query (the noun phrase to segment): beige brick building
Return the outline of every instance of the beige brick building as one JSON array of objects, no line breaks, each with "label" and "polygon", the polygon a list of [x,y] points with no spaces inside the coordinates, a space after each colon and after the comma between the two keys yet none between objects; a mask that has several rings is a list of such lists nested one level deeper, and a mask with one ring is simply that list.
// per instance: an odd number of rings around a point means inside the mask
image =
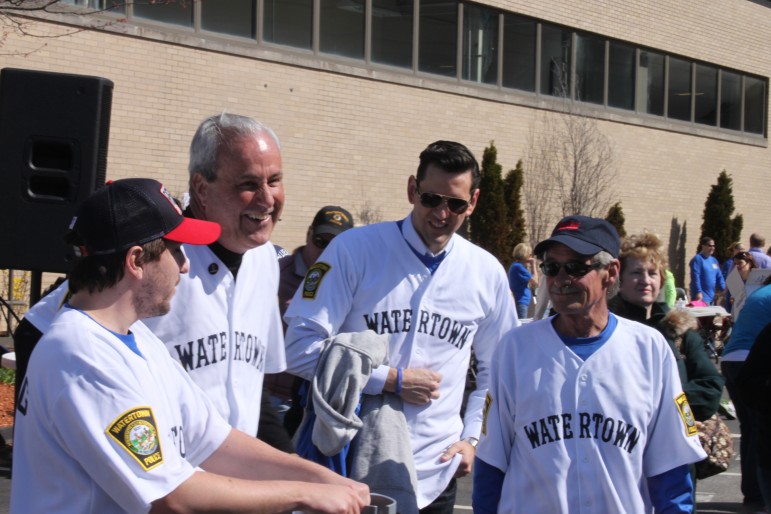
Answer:
[{"label": "beige brick building", "polygon": [[[568,35],[572,49],[583,44],[582,35],[607,46],[612,57],[616,44],[631,50],[640,87],[640,55],[650,52],[669,57],[670,81],[675,75],[675,62],[691,64],[697,86],[682,94],[700,96],[698,71],[714,69],[726,97],[726,72],[756,86],[753,99],[745,88],[744,117],[737,118],[738,128],[722,128],[728,116],[704,123],[641,112],[638,93],[636,108],[614,109],[600,83],[598,103],[579,102],[575,110],[596,117],[599,129],[613,144],[619,176],[614,197],[623,204],[627,231],[654,230],[666,241],[686,233],[685,254],[675,266],[682,266],[695,251],[705,198],[723,168],[732,174],[737,211],[745,216],[744,240],[753,230],[771,236],[771,208],[767,184],[771,162],[767,136],[768,78],[771,74],[771,3],[758,0],[700,0],[688,2],[599,0],[569,1],[483,0],[481,4],[445,2],[460,17],[455,27],[459,42],[454,76],[421,71],[432,55],[412,47],[407,66],[377,64],[375,53],[399,46],[384,36],[374,44],[366,36],[361,59],[323,51],[328,27],[344,28],[357,9],[373,12],[371,18],[360,13],[366,35],[397,18],[387,7],[408,4],[413,14],[401,15],[425,28],[413,40],[423,42],[437,26],[422,25],[424,13],[410,0],[307,1],[313,10],[309,48],[267,42],[278,33],[268,31],[267,14],[289,6],[307,3],[300,0],[227,2],[187,2],[184,23],[178,23],[176,12],[156,17],[130,9],[118,15],[94,16],[49,15],[29,27],[35,33],[58,38],[25,37],[9,28],[1,49],[0,66],[91,75],[108,78],[115,83],[107,177],[151,176],[161,179],[175,195],[186,191],[187,145],[198,123],[208,115],[225,110],[253,116],[275,129],[282,141],[287,204],[273,241],[290,249],[302,242],[307,225],[320,205],[343,204],[356,215],[368,208],[387,220],[403,216],[410,210],[406,197],[407,177],[416,169],[418,153],[432,140],[447,139],[462,141],[480,157],[485,146],[495,140],[499,161],[506,171],[527,155],[529,133],[537,128],[538,118],[562,104],[553,94],[543,93],[545,73],[541,69],[539,92],[504,87],[508,74],[499,72],[494,80],[483,77],[466,50],[498,24],[473,25],[491,12],[504,28],[494,34],[493,43],[504,41],[503,51],[492,56],[507,69],[508,15],[528,19],[542,36],[555,27]],[[208,21],[207,5],[218,11],[232,4],[253,8],[252,38],[201,29]],[[439,9],[441,3],[423,0],[423,8]],[[97,30],[72,30],[96,22]],[[545,39],[538,39],[537,50],[545,52]],[[485,72],[495,73],[495,61]],[[525,169],[525,178],[538,170]],[[451,30],[440,36],[454,38]]]}]

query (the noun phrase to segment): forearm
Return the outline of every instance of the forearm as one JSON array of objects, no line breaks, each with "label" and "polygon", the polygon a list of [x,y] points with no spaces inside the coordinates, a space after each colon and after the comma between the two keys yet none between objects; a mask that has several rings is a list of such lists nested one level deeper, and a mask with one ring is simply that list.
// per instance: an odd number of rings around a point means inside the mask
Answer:
[{"label": "forearm", "polygon": [[233,429],[223,443],[201,466],[205,471],[225,476],[249,480],[295,480],[320,483],[347,483],[343,478],[330,470],[295,455],[290,455],[275,449],[263,442],[237,430]]},{"label": "forearm", "polygon": [[352,489],[300,482],[280,481],[254,481],[238,479],[205,472],[197,472],[165,497],[153,502],[150,513],[268,513],[298,511],[343,512],[352,504],[366,505],[367,499]]}]

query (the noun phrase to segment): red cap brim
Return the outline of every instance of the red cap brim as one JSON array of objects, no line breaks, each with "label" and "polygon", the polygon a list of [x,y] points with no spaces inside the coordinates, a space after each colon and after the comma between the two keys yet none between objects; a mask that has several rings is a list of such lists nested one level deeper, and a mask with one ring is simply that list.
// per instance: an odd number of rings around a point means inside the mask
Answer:
[{"label": "red cap brim", "polygon": [[219,237],[221,233],[221,228],[218,223],[206,221],[185,217],[181,224],[162,238],[182,243],[198,245],[207,245],[216,241]]}]

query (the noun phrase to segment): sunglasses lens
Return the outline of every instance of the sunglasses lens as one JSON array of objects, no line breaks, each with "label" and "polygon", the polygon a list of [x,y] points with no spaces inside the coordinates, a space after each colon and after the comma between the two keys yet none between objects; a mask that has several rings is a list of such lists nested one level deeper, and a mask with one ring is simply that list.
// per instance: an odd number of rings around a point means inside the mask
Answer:
[{"label": "sunglasses lens", "polygon": [[442,203],[442,197],[436,194],[432,193],[421,193],[420,197],[421,203],[424,207],[430,208],[434,208],[438,206]]},{"label": "sunglasses lens", "polygon": [[542,263],[540,267],[542,271],[546,276],[553,277],[557,276],[560,270],[564,267],[566,274],[572,277],[583,277],[596,267],[595,265],[582,263],[577,261],[571,261],[561,264],[556,262]]},{"label": "sunglasses lens", "polygon": [[446,198],[448,207],[450,211],[456,214],[463,214],[468,208],[469,203],[463,199],[444,197],[438,194],[425,192],[420,194],[420,200],[422,205],[427,208],[435,208],[442,204],[444,198]]},{"label": "sunglasses lens", "polygon": [[453,198],[449,198],[447,201],[448,208],[455,214],[461,214],[465,212],[468,208],[468,204],[465,200]]}]

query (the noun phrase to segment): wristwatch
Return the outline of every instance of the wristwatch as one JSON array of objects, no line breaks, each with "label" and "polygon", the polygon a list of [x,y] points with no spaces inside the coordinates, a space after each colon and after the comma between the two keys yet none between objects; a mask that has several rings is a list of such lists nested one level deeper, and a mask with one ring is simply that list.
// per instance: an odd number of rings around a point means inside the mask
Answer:
[{"label": "wristwatch", "polygon": [[468,437],[463,440],[472,446],[475,450],[479,442],[479,439],[475,437]]}]

